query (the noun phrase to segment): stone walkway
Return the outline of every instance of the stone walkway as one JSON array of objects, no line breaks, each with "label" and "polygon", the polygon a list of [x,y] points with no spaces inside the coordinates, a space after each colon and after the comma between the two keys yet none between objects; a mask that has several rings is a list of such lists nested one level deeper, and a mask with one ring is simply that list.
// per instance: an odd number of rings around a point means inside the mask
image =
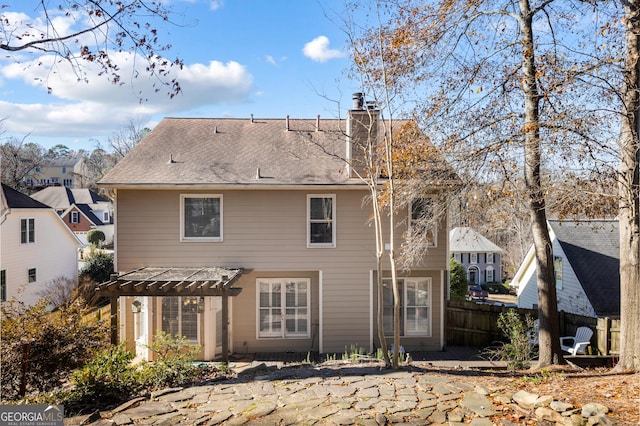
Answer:
[{"label": "stone walkway", "polygon": [[607,407],[599,406],[577,408],[555,401],[550,397],[519,392],[515,395],[505,394],[503,389],[490,389],[474,385],[472,377],[462,377],[456,381],[428,373],[428,369],[416,365],[398,370],[387,370],[375,365],[331,365],[279,368],[261,363],[254,363],[235,378],[186,388],[166,389],[152,394],[147,398],[135,399],[111,411],[65,420],[65,425],[91,424],[96,426],[137,424],[154,425],[312,425],[316,424],[341,425],[440,424],[453,426],[467,424],[478,426],[498,424],[506,426],[522,424],[528,420],[549,424],[579,425],[588,424],[616,424],[606,415]]}]

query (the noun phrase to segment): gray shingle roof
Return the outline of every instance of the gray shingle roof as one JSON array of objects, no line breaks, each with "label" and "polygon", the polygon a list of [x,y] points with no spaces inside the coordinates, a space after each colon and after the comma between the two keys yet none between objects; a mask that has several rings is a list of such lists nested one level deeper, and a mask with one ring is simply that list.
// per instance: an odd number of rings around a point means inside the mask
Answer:
[{"label": "gray shingle roof", "polygon": [[96,193],[86,188],[72,188],[74,189],[58,186],[51,186],[32,194],[32,198],[56,209],[65,209],[69,207],[73,204],[95,204],[99,202],[111,202],[107,198],[103,197]]},{"label": "gray shingle roof", "polygon": [[449,235],[450,252],[461,252],[496,253],[501,253],[503,250],[492,242],[471,228],[469,227],[457,227],[450,230]]},{"label": "gray shingle roof", "polygon": [[550,225],[597,315],[602,316],[616,316],[620,314],[619,233],[618,220],[561,221],[557,220],[548,220]]},{"label": "gray shingle roof", "polygon": [[354,179],[349,179],[343,159],[346,151],[345,120],[329,119],[320,120],[319,130],[315,130],[317,121],[313,119],[289,119],[289,131],[284,119],[191,118],[165,118],[122,160],[99,183],[104,186],[133,185],[182,185],[239,184],[267,185],[290,184],[332,184],[359,183]]}]

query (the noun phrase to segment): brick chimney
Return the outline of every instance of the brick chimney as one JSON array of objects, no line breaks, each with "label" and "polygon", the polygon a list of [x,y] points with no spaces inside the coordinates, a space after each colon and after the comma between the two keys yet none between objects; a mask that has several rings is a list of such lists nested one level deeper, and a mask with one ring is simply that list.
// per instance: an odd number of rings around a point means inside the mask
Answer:
[{"label": "brick chimney", "polygon": [[364,175],[367,169],[367,158],[370,151],[375,154],[375,146],[377,142],[379,119],[380,111],[371,103],[365,104],[364,95],[360,92],[352,94],[353,105],[352,109],[348,111],[347,118],[347,133],[346,152],[350,177],[357,177],[358,173]]}]

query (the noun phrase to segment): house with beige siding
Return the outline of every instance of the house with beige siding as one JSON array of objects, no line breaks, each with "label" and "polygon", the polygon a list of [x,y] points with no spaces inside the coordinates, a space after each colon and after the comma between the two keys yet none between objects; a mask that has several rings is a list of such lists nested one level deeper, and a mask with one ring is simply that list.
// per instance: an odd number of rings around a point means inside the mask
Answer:
[{"label": "house with beige siding", "polygon": [[[354,107],[344,119],[306,119],[164,118],[98,185],[115,190],[115,265],[117,274],[98,287],[101,294],[111,298],[112,311],[119,315],[112,325],[112,340],[125,341],[142,356],[149,356],[145,346],[159,330],[181,335],[202,346],[201,359],[209,360],[232,353],[278,352],[283,351],[334,353],[354,345],[373,352],[379,345],[376,323],[377,301],[375,239],[367,187],[356,175],[357,135],[378,130],[377,111]],[[406,350],[439,351],[445,346],[444,317],[448,270],[448,222],[444,220],[424,238],[429,249],[412,270],[399,278],[402,299],[401,340]],[[391,336],[392,315],[389,264],[385,264],[383,297],[386,332]],[[398,245],[402,243],[403,233],[411,223],[411,206],[400,212],[400,224],[395,233]],[[411,203],[424,207],[428,203]]]}]

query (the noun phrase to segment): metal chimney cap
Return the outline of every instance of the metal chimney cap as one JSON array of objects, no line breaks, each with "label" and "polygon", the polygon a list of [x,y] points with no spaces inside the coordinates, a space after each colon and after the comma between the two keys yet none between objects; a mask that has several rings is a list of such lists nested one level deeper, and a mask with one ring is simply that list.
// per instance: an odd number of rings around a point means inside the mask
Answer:
[{"label": "metal chimney cap", "polygon": [[361,92],[355,92],[357,93],[353,93],[352,97],[353,103],[353,109],[356,110],[360,110],[364,109],[364,94]]}]

